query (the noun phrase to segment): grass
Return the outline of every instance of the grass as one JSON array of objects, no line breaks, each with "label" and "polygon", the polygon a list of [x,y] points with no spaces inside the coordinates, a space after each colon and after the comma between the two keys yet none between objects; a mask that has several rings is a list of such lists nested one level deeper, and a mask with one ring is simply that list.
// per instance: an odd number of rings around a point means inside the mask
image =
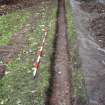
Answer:
[{"label": "grass", "polygon": [[86,93],[85,89],[84,84],[83,74],[81,68],[81,64],[79,56],[78,48],[76,44],[77,38],[74,26],[73,17],[72,9],[70,3],[70,1],[68,0],[66,0],[66,9],[67,25],[68,36],[69,42],[71,59],[72,71],[73,87],[74,93],[73,91],[74,96],[80,97],[81,100],[79,100],[83,102],[81,103],[85,103],[86,99]]},{"label": "grass", "polygon": [[26,22],[29,16],[29,13],[26,11],[18,11],[11,13],[0,17],[0,46],[3,45],[9,44],[8,43],[10,39],[13,34],[19,31]]},{"label": "grass", "polygon": [[[56,3],[53,2],[55,1],[51,1],[47,2],[44,2],[40,5],[39,10],[39,14],[36,10],[36,16],[37,14],[41,15],[42,17],[41,19],[39,18],[36,19],[37,22],[35,24],[34,30],[31,30],[29,35],[28,38],[28,47],[27,45],[25,50],[24,48],[23,51],[9,64],[7,66],[6,76],[1,80],[0,81],[0,105],[44,105],[45,95],[46,90],[49,84],[48,83],[49,75],[50,61],[50,57],[52,54],[52,47],[55,30],[56,12],[57,10]],[[35,80],[32,80],[32,64],[35,59],[36,61],[36,57],[35,52],[36,52],[41,39],[42,39],[43,32],[41,30],[45,27],[43,26],[47,26],[49,30],[49,31],[45,48],[44,49],[45,56],[42,58],[42,62],[37,76]]]}]

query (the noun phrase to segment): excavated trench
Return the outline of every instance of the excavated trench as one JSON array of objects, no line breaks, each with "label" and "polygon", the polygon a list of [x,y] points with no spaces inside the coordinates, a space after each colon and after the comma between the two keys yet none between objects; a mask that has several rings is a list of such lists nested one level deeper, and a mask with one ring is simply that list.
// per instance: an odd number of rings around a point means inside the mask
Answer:
[{"label": "excavated trench", "polygon": [[69,59],[70,55],[69,57],[68,44],[67,33],[65,13],[65,1],[63,0],[58,0],[58,8],[57,25],[57,29],[56,33],[54,46],[54,50],[52,65],[51,73],[50,86],[47,93],[47,100],[45,104],[48,105],[71,105],[71,97],[72,99],[71,90],[71,71],[69,61],[70,63]]}]

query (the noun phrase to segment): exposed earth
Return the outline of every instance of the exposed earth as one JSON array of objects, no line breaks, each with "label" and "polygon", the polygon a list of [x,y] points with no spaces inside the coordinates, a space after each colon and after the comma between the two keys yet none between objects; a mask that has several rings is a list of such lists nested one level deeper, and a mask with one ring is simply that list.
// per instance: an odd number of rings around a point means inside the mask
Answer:
[{"label": "exposed earth", "polygon": [[104,64],[105,52],[104,45],[105,45],[104,41],[105,37],[105,23],[104,25],[105,21],[104,14],[105,9],[105,5],[100,3],[96,3],[96,1],[92,2],[82,2],[75,0],[77,1],[72,0],[71,4],[72,4],[73,11],[75,23],[75,26],[77,35],[77,39],[79,46],[78,44],[79,49],[79,53],[81,61],[83,75],[84,75],[86,89],[87,91],[87,95],[89,100],[88,103],[90,105],[104,105],[105,103],[105,90],[104,92],[105,86],[105,75],[104,77],[105,71],[105,62]]},{"label": "exposed earth", "polygon": [[105,15],[103,14],[100,15],[92,19],[90,19],[90,28],[89,29],[94,33],[93,36],[96,40],[99,45],[103,48],[105,47]]},{"label": "exposed earth", "polygon": [[0,15],[4,15],[11,12],[25,8],[27,8],[37,5],[37,3],[38,3],[42,0],[37,1],[39,0],[27,0],[29,1],[25,0],[20,0],[16,1],[12,2],[14,1],[10,2],[7,1],[6,3],[4,2],[5,3],[1,3],[0,8]]},{"label": "exposed earth", "polygon": [[[25,23],[19,31],[14,33],[7,44],[0,46],[0,87],[1,85],[0,91],[1,95],[0,96],[0,105],[7,105],[8,101],[10,105],[14,105],[13,101],[14,102],[19,105],[23,102],[24,105],[42,105],[43,102],[46,105],[105,105],[105,4],[99,2],[93,1],[87,2],[83,2],[80,0],[72,0],[70,1],[73,14],[74,22],[74,27],[76,34],[77,39],[74,45],[78,46],[77,53],[78,53],[80,62],[76,62],[76,65],[81,62],[81,67],[79,71],[82,72],[79,78],[82,78],[83,82],[82,82],[85,89],[85,94],[81,99],[81,94],[77,96],[73,94],[75,87],[73,87],[73,76],[72,78],[74,68],[72,66],[71,61],[72,57],[70,51],[71,49],[69,45],[73,46],[72,45],[68,38],[68,26],[67,21],[65,4],[65,0],[58,0],[58,5],[58,10],[56,12],[57,17],[51,17],[55,18],[55,30],[51,28],[50,32],[51,36],[49,36],[49,42],[44,43],[47,47],[45,57],[41,63],[41,72],[39,72],[35,82],[32,80],[30,75],[31,71],[29,70],[33,66],[28,64],[35,62],[33,56],[37,57],[37,54],[34,52],[39,48],[36,48],[41,40],[41,34],[38,30],[34,36],[34,34],[35,28],[40,27],[44,27],[46,23],[50,27],[54,22],[51,20],[46,22],[43,18],[48,20],[50,16],[42,15],[48,11],[45,6],[52,5],[47,0],[43,1],[39,0],[19,1],[13,2],[8,2],[0,4],[0,15],[5,16],[15,11],[24,9],[30,12],[31,14]],[[45,22],[40,21],[40,25],[36,25],[39,20],[43,20]],[[36,49],[30,49],[31,43]],[[20,58],[16,59],[16,64],[13,64],[14,59],[18,57]],[[85,102],[83,104],[81,100],[84,97]],[[52,34],[51,30],[54,31],[55,35]],[[0,31],[0,37],[2,37],[2,33]],[[28,40],[33,40],[33,43],[32,43]],[[11,67],[13,70],[8,71]],[[44,5],[41,9],[40,5]],[[8,77],[4,75],[10,74]],[[78,88],[82,88],[78,84]],[[44,101],[39,98],[44,98]],[[46,5],[43,3],[46,1]],[[36,41],[40,41],[37,44]],[[7,97],[9,93],[10,97]],[[38,13],[35,11],[40,11]],[[74,55],[76,60],[76,55]],[[25,67],[24,65],[29,65]],[[81,93],[84,91],[82,89]],[[19,93],[14,93],[17,91]],[[48,92],[45,94],[46,90]],[[29,102],[30,98],[32,100]],[[10,98],[13,97],[13,100]],[[55,1],[55,5],[57,5]],[[35,36],[37,34],[39,36]],[[48,71],[50,74],[49,76]],[[2,83],[7,82],[4,84]],[[46,68],[46,73],[45,71]],[[19,96],[17,97],[14,96]]]},{"label": "exposed earth", "polygon": [[82,8],[85,12],[94,13],[92,12],[99,13],[105,13],[105,5],[101,3],[97,2],[96,2],[90,1],[92,2],[84,2],[80,4],[81,10]]},{"label": "exposed earth", "polygon": [[53,65],[52,70],[53,74],[51,78],[51,81],[49,82],[53,82],[49,84],[51,84],[49,94],[51,95],[48,95],[48,99],[47,100],[46,105],[72,105],[72,94],[71,96],[72,91],[71,74],[71,70],[70,65],[69,61],[70,62],[68,50],[69,49],[68,45],[67,32],[66,28],[65,11],[65,4],[64,0],[60,0],[58,5],[59,5],[58,9],[57,26],[57,32],[55,36],[56,38],[55,43],[54,47],[55,45],[54,52],[55,50]]}]

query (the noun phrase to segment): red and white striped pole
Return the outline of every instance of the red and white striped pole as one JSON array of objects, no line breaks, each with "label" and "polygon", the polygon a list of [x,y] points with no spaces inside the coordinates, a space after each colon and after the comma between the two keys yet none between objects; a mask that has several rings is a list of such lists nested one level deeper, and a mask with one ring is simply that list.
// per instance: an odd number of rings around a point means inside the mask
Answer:
[{"label": "red and white striped pole", "polygon": [[48,28],[46,28],[42,30],[44,32],[44,36],[42,42],[42,43],[39,50],[38,51],[38,56],[36,61],[33,65],[35,66],[31,69],[33,69],[33,78],[35,78],[37,72],[40,66],[40,59],[41,59],[44,47],[47,35],[48,35]]}]

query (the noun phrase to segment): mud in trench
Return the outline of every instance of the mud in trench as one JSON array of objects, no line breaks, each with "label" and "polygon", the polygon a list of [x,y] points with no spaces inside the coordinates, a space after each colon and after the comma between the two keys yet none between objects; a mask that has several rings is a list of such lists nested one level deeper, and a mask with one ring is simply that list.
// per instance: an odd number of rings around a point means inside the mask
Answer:
[{"label": "mud in trench", "polygon": [[58,3],[58,8],[59,6],[58,10],[57,25],[57,29],[56,38],[55,47],[54,52],[55,50],[54,59],[53,68],[51,72],[53,72],[53,76],[51,78],[53,79],[49,82],[51,83],[49,94],[50,94],[48,97],[46,105],[71,105],[71,84],[70,80],[71,76],[70,71],[69,56],[68,49],[68,43],[66,30],[66,26],[65,11],[65,5],[64,7],[65,3],[64,0],[59,0]]}]

